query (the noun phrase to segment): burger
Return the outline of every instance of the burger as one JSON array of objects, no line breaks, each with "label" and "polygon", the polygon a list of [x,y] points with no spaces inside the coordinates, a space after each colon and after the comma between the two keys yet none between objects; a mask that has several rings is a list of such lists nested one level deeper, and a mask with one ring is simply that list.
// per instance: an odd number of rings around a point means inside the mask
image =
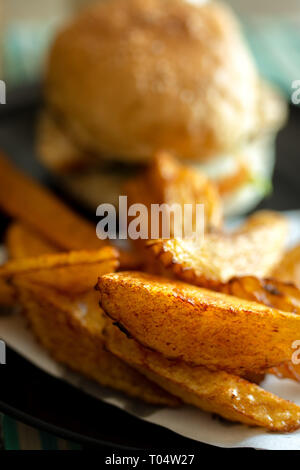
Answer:
[{"label": "burger", "polygon": [[141,171],[148,165],[157,150],[166,150],[197,171],[202,170],[215,181],[224,201],[225,213],[232,215],[248,211],[257,204],[270,188],[274,159],[274,143],[276,134],[286,119],[286,105],[278,92],[260,77],[242,36],[239,26],[232,12],[224,4],[213,2],[195,2],[184,0],[107,0],[94,4],[83,11],[59,32],[52,45],[45,72],[44,89],[44,107],[38,125],[37,146],[38,154],[44,165],[58,176],[64,187],[85,203],[94,208],[102,202],[116,203],[125,181]]}]

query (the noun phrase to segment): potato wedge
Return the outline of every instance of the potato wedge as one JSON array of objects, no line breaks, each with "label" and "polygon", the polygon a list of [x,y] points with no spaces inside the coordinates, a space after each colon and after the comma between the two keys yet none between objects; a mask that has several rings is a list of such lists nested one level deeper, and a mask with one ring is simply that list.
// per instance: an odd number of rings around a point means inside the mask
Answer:
[{"label": "potato wedge", "polygon": [[29,258],[23,258],[9,261],[0,268],[0,280],[7,279],[9,282],[14,275],[30,273],[32,279],[36,279],[41,284],[55,287],[57,289],[70,295],[77,295],[88,290],[93,289],[96,280],[99,275],[109,272],[114,272],[119,265],[117,250],[107,246],[99,250],[91,251],[77,251],[66,253],[58,253]]},{"label": "potato wedge", "polygon": [[115,274],[108,274],[101,277],[98,282],[98,286],[102,308],[111,318],[118,322],[139,342],[171,359],[181,359],[191,364],[202,365],[214,370],[221,369],[240,375],[245,375],[249,372],[262,372],[269,368],[280,364],[291,359],[293,341],[300,338],[300,315],[287,313],[259,304],[205,289],[143,273],[124,272]]},{"label": "potato wedge", "polygon": [[296,286],[300,288],[300,244],[286,253],[283,257],[278,266],[276,266],[272,272],[272,277],[282,281],[291,282],[295,284]]},{"label": "potato wedge", "polygon": [[205,221],[208,227],[221,227],[223,223],[223,211],[221,199],[215,185],[204,173],[200,171],[178,162],[176,159],[166,152],[158,152],[154,157],[146,178],[153,193],[158,199],[160,203],[165,203],[170,204],[177,203],[181,205],[190,204],[194,205],[203,203],[205,206]]},{"label": "potato wedge", "polygon": [[170,361],[159,354],[143,347],[133,339],[129,339],[115,326],[111,322],[106,325],[104,332],[106,346],[109,351],[138,370],[166,390],[180,398],[184,402],[195,406],[203,410],[217,414],[229,420],[252,425],[264,427],[272,431],[283,432],[290,432],[300,427],[300,407],[292,403],[282,399],[241,378],[223,371],[210,371],[202,366],[192,367],[180,361]]},{"label": "potato wedge", "polygon": [[[95,250],[108,245],[106,241],[98,239],[96,235],[96,227],[92,224],[74,212],[65,204],[46,188],[42,186],[18,170],[0,153],[0,208],[10,216],[23,222],[42,236],[48,241],[64,251],[89,249]],[[138,268],[138,260],[130,253],[124,252],[120,249],[120,266],[126,269]]]},{"label": "potato wedge", "polygon": [[218,289],[221,292],[244,299],[258,302],[270,307],[287,312],[300,314],[300,290],[293,284],[270,278],[257,278],[253,276],[244,276],[246,277],[233,278]]},{"label": "potato wedge", "polygon": [[[196,215],[196,204],[204,204],[205,222],[205,228],[212,227],[221,227],[223,220],[223,213],[221,199],[215,186],[202,172],[194,170],[186,165],[180,164],[169,154],[165,152],[157,152],[146,173],[126,183],[124,190],[128,197],[128,206],[138,203],[144,204],[148,210],[148,234],[150,239],[150,230],[154,223],[151,219],[151,204],[178,204],[183,207],[186,204],[192,204],[192,229],[195,230]],[[132,240],[134,248],[142,261],[143,269],[149,272],[157,274],[166,274],[163,266],[156,262],[152,255],[145,249],[146,241],[138,238],[137,240]],[[171,237],[173,236],[175,228],[172,217],[168,222],[166,218]],[[163,226],[160,220],[159,227],[160,234]]]},{"label": "potato wedge", "polygon": [[99,312],[98,300],[94,290],[78,297],[71,299],[52,288],[46,287],[38,284],[29,279],[30,275],[19,275],[13,279],[18,291],[19,300],[23,307],[30,326],[37,339],[50,353],[54,359],[66,365],[72,369],[101,384],[124,392],[131,396],[138,398],[148,403],[171,406],[178,405],[179,400],[159,387],[104,349],[103,336],[103,328],[105,321]]},{"label": "potato wedge", "polygon": [[0,306],[4,306],[9,307],[13,306],[15,302],[15,291],[12,286],[8,285],[4,279],[0,279]]},{"label": "potato wedge", "polygon": [[97,238],[94,226],[68,208],[67,206],[46,188],[41,186],[18,170],[6,159],[0,154],[0,207],[10,215],[24,222],[41,234],[48,240],[52,241],[56,245],[65,250],[89,249],[96,249],[104,245],[104,242]]},{"label": "potato wedge", "polygon": [[[260,279],[249,276],[248,277],[236,278],[233,279],[226,284],[220,287],[220,291],[227,294],[233,295],[240,298],[248,300],[256,301],[265,305],[287,312],[300,314],[300,291],[294,284],[274,279]],[[269,370],[269,372],[276,375],[280,378],[289,378],[300,382],[300,365],[294,364],[290,361],[287,362]]]},{"label": "potato wedge", "polygon": [[[178,204],[183,207],[186,204],[192,204],[193,208],[192,215],[193,229],[195,232],[195,218],[196,204],[204,204],[205,218],[205,223],[207,227],[221,227],[223,222],[223,213],[221,200],[215,185],[201,172],[194,169],[186,165],[181,164],[169,154],[165,152],[157,152],[151,164],[146,173],[135,179],[127,183],[125,189],[128,196],[129,204],[142,203],[148,208],[149,216],[149,227],[151,227],[150,208],[152,204]],[[171,223],[170,228],[170,236],[172,237],[174,233],[174,227]],[[147,192],[144,191],[147,186]]]},{"label": "potato wedge", "polygon": [[[293,248],[286,253],[279,264],[272,272],[272,276],[281,281],[294,283],[300,289],[300,245]],[[272,369],[271,372],[278,376],[280,378],[289,378],[294,380],[300,382],[300,365],[289,362]],[[287,311],[292,311],[293,304],[290,309],[286,308]],[[298,309],[296,313],[299,313]]]},{"label": "potato wedge", "polygon": [[164,267],[169,268],[176,277],[192,284],[207,287],[214,288],[234,277],[252,275],[259,277],[264,277],[268,275],[281,258],[285,247],[287,236],[287,223],[284,217],[278,213],[267,211],[261,211],[250,217],[241,228],[230,235],[215,231],[205,234],[204,240],[199,241],[191,238],[183,239],[179,238],[152,240],[148,242],[148,246],[156,258]]},{"label": "potato wedge", "polygon": [[[10,259],[18,259],[20,258],[37,256],[42,254],[53,253],[60,251],[53,245],[46,241],[25,225],[19,222],[13,222],[8,228],[5,238],[5,244]],[[9,285],[5,278],[0,278],[0,305],[4,305],[10,307],[14,305],[16,301],[15,295],[15,291],[12,285]]]},{"label": "potato wedge", "polygon": [[14,275],[43,269],[47,269],[70,266],[89,265],[109,260],[118,260],[119,253],[115,248],[106,246],[98,250],[88,251],[81,250],[62,253],[49,254],[26,258],[23,258],[9,261],[0,267],[0,277],[8,278]]},{"label": "potato wedge", "polygon": [[8,251],[10,258],[17,259],[38,256],[44,254],[56,253],[60,251],[56,246],[46,240],[25,224],[17,221],[12,223],[8,228],[5,238],[5,245]]}]

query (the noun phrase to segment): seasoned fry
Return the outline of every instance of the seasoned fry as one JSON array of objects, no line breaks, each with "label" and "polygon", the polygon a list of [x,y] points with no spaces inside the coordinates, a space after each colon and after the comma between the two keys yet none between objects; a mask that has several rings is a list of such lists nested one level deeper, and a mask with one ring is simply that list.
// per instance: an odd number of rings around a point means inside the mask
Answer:
[{"label": "seasoned fry", "polygon": [[282,281],[291,282],[295,284],[296,286],[300,288],[300,244],[286,253],[283,257],[279,264],[272,272],[272,276],[277,279]]},{"label": "seasoned fry", "polygon": [[[128,204],[131,205],[138,203],[144,204],[148,210],[148,229],[150,238],[150,228],[154,226],[154,222],[151,218],[151,204],[156,204],[160,205],[165,204],[171,205],[176,204],[183,207],[186,204],[192,204],[192,230],[195,231],[196,215],[196,204],[204,204],[205,222],[205,228],[214,227],[220,227],[223,222],[223,213],[221,200],[215,185],[201,172],[193,169],[176,161],[171,155],[164,152],[158,152],[154,157],[146,173],[128,182],[124,189],[128,197]],[[145,248],[145,240],[138,239],[133,241],[134,247],[143,263],[143,268],[148,272],[159,274],[164,274],[164,269]],[[168,221],[166,217],[166,227],[170,232],[170,236],[173,236],[175,228],[172,217]],[[158,228],[160,233],[162,233],[162,223],[160,223]]]},{"label": "seasoned fry", "polygon": [[173,406],[178,405],[178,399],[169,394],[105,350],[103,346],[103,329],[105,321],[99,312],[98,300],[94,291],[90,291],[84,295],[72,299],[65,295],[61,295],[57,290],[36,284],[24,275],[18,275],[13,279],[18,291],[20,302],[24,307],[26,316],[33,332],[42,345],[50,352],[54,359],[66,365],[103,385],[125,392],[129,395],[153,404]]},{"label": "seasoned fry", "polygon": [[178,238],[153,240],[148,242],[149,248],[163,266],[170,269],[176,277],[192,284],[206,287],[215,288],[234,277],[253,275],[259,277],[266,277],[282,257],[287,237],[287,224],[285,218],[278,213],[267,211],[262,211],[256,213],[246,221],[244,225],[232,234],[226,234],[214,231],[206,234],[203,240]]},{"label": "seasoned fry", "polygon": [[88,265],[99,263],[109,260],[118,260],[118,251],[112,247],[107,246],[101,249],[92,251],[75,251],[64,253],[47,254],[29,258],[23,258],[9,261],[0,267],[0,277],[7,278],[19,273],[19,274],[43,269],[47,269],[70,266],[87,264]]},{"label": "seasoned fry", "polygon": [[[275,278],[284,282],[290,282],[295,284],[300,289],[300,244],[287,252],[279,264],[273,271],[272,274]],[[294,364],[290,361],[272,369],[271,368],[271,372],[281,378],[289,378],[294,380],[300,382],[300,364]],[[286,311],[293,311],[294,301],[290,308],[286,307]],[[300,313],[298,308],[296,313]]]},{"label": "seasoned fry", "polygon": [[300,314],[300,291],[295,285],[285,282],[270,278],[271,279],[265,278],[263,279],[252,276],[244,276],[246,277],[233,278],[227,283],[221,286],[218,291],[244,299],[258,302],[273,308],[287,312]]},{"label": "seasoned fry", "polygon": [[99,250],[91,251],[78,251],[66,253],[58,253],[29,258],[23,258],[16,260],[12,260],[0,267],[0,279],[9,279],[18,274],[31,274],[31,279],[36,279],[41,284],[55,287],[61,291],[74,296],[92,289],[98,276],[108,272],[114,272],[119,265],[118,258],[118,253],[114,248],[106,246]]},{"label": "seasoned fry", "polygon": [[113,319],[121,324],[137,341],[169,358],[176,359],[180,358],[185,361],[197,365],[204,365],[212,369],[221,369],[240,375],[245,375],[249,372],[262,372],[269,368],[290,360],[292,353],[291,344],[300,337],[300,315],[287,313],[256,303],[179,282],[141,273],[126,273],[106,274],[100,278],[98,284],[102,308]]},{"label": "seasoned fry", "polygon": [[275,375],[279,378],[286,378],[300,382],[300,368],[299,364],[294,364],[290,361],[276,367],[270,368],[269,372]]},{"label": "seasoned fry", "polygon": [[[10,258],[17,259],[27,257],[31,257],[49,253],[54,253],[58,251],[52,244],[46,241],[25,225],[19,222],[13,222],[9,227],[6,233],[5,244]],[[0,280],[0,305],[12,306],[16,303],[15,290],[13,286],[7,283],[6,279],[2,278]]]},{"label": "seasoned fry", "polygon": [[293,431],[300,426],[300,407],[280,398],[241,378],[222,371],[210,371],[202,366],[192,367],[180,361],[170,361],[159,354],[143,347],[133,339],[128,339],[113,323],[108,323],[105,328],[105,339],[106,347],[115,355],[140,371],[163,388],[178,397],[184,402],[198,407],[203,410],[218,414],[224,418],[242,423],[264,427],[272,431],[283,432]]},{"label": "seasoned fry", "polygon": [[0,305],[3,306],[11,307],[15,302],[15,292],[12,286],[8,285],[3,279],[0,279]]},{"label": "seasoned fry", "polygon": [[[220,291],[244,299],[256,301],[268,306],[288,312],[300,314],[300,291],[295,285],[275,279],[260,279],[248,276],[249,277],[235,278],[233,279],[226,284],[220,287]],[[271,369],[268,371],[282,378],[289,378],[300,382],[300,366],[289,361]]]},{"label": "seasoned fry", "polygon": [[37,256],[44,254],[56,253],[56,252],[60,251],[57,247],[43,238],[39,235],[33,230],[24,224],[20,222],[13,222],[9,227],[6,233],[5,242],[10,258],[17,259],[28,257],[32,257]]},{"label": "seasoned fry", "polygon": [[[196,204],[204,204],[205,220],[207,227],[218,227],[222,226],[223,220],[223,213],[221,200],[215,185],[201,172],[179,163],[169,154],[165,152],[158,152],[154,157],[152,162],[146,173],[135,179],[127,183],[126,190],[130,205],[136,203],[142,203],[148,207],[149,216],[151,204],[178,204],[183,207],[186,204],[193,204],[192,223],[195,232],[195,221]],[[170,228],[170,235],[172,238],[174,231],[174,227],[171,223]],[[149,217],[149,228],[151,225],[151,220]]]},{"label": "seasoned fry", "polygon": [[[94,251],[108,244],[96,237],[96,227],[74,212],[66,205],[47,189],[23,174],[12,165],[4,156],[0,154],[0,208],[11,216],[20,220],[41,235],[48,241],[64,251],[89,249]],[[137,268],[139,263],[132,254],[120,251],[120,265],[126,269]]]},{"label": "seasoned fry", "polygon": [[196,205],[202,203],[205,205],[205,221],[208,227],[221,227],[223,222],[223,212],[221,199],[213,182],[209,180],[205,174],[200,171],[179,163],[169,154],[165,152],[158,152],[154,157],[153,162],[148,172],[147,178],[151,189],[161,203],[171,204],[176,203],[181,205],[188,204]]},{"label": "seasoned fry", "polygon": [[56,245],[65,250],[89,249],[97,249],[105,243],[97,238],[94,226],[68,208],[65,204],[47,189],[23,174],[9,163],[7,159],[0,155],[0,207],[10,215],[24,222],[41,234],[48,240],[52,241]]}]

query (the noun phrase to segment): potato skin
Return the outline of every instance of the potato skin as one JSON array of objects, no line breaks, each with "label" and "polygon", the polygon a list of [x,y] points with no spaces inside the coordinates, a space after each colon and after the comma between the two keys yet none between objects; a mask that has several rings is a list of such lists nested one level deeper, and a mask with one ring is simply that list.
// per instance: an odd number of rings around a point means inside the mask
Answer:
[{"label": "potato skin", "polygon": [[17,275],[14,282],[18,290],[19,300],[32,331],[41,344],[51,355],[55,360],[66,365],[75,371],[101,384],[124,392],[128,395],[152,404],[170,406],[178,406],[178,399],[172,396],[148,380],[136,371],[104,349],[103,330],[106,320],[105,316],[99,312],[98,300],[96,292],[91,290],[85,294],[74,297],[63,294],[52,288],[30,281],[27,275]]},{"label": "potato skin", "polygon": [[229,420],[247,424],[261,426],[273,431],[287,432],[297,429],[300,424],[300,407],[276,396],[254,384],[237,376],[221,371],[210,371],[202,366],[192,367],[180,361],[170,361],[158,353],[148,350],[132,339],[128,339],[117,327],[110,322],[105,327],[104,336],[107,349],[165,389],[181,399],[185,403],[190,404],[209,412],[216,413]]},{"label": "potato skin", "polygon": [[252,275],[260,277],[268,276],[281,259],[285,248],[288,232],[288,226],[285,217],[279,213],[271,211],[258,211],[248,218],[242,226],[232,233],[215,230],[206,232],[203,241],[196,238],[175,238],[151,240],[147,242],[147,246],[157,262],[167,268],[178,279],[199,286],[218,289],[221,283],[225,283],[234,277]]},{"label": "potato skin", "polygon": [[171,359],[181,359],[194,365],[204,365],[213,370],[221,369],[243,376],[249,372],[260,372],[291,359],[293,341],[300,338],[300,316],[292,313],[287,313],[256,303],[182,283],[143,273],[123,272],[101,276],[98,283],[102,308],[113,319],[118,322],[139,342]]}]

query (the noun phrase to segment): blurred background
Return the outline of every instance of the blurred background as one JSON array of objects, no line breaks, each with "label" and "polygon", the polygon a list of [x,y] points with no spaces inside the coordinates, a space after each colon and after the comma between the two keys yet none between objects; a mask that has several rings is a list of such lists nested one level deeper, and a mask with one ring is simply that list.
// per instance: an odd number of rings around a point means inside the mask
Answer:
[{"label": "blurred background", "polygon": [[[65,20],[81,8],[95,0],[25,0],[0,0],[0,32],[1,36],[0,61],[0,78],[4,79],[9,87],[38,80],[42,69],[46,53],[54,33]],[[261,74],[278,85],[289,99],[291,94],[291,82],[300,77],[300,0],[227,0],[238,14],[248,41],[256,59]],[[200,3],[204,0],[188,0],[194,3]]]}]

